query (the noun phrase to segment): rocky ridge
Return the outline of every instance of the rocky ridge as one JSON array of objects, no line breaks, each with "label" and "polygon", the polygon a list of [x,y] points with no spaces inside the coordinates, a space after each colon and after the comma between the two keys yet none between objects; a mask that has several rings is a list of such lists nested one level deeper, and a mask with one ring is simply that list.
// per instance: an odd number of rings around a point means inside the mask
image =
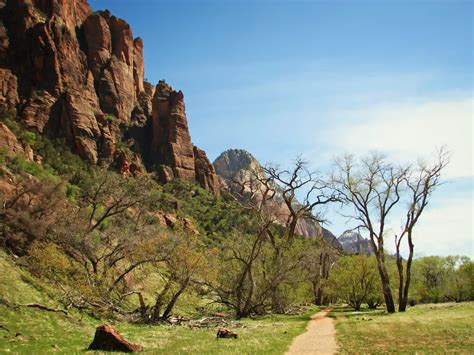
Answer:
[{"label": "rocky ridge", "polygon": [[199,183],[209,191],[219,195],[220,181],[204,152],[192,144],[185,111],[184,96],[162,80],[155,86],[144,80],[143,41],[139,38],[134,38],[132,30],[127,22],[114,16],[108,11],[93,12],[86,0],[0,0],[0,113],[16,115],[25,127],[52,138],[58,137],[66,138],[73,151],[91,163],[105,166],[118,165],[118,170],[128,174],[138,173],[142,169],[127,169],[132,165],[143,165],[147,170],[156,171],[160,179],[164,182],[177,178]]}]

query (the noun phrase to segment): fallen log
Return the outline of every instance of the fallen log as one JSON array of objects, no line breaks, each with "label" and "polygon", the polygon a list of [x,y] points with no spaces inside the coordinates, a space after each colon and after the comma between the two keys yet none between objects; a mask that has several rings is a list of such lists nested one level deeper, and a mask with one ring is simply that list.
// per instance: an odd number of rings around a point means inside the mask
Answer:
[{"label": "fallen log", "polygon": [[47,306],[35,303],[29,303],[27,304],[14,304],[14,306],[19,307],[24,307],[35,308],[50,312],[58,312],[63,313],[68,316],[68,312],[64,310],[59,309],[55,309],[48,307]]}]

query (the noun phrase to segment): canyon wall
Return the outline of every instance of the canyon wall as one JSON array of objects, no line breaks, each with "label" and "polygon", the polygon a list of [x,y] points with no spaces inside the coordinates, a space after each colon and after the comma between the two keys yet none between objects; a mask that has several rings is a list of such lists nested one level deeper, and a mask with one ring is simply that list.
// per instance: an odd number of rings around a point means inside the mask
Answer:
[{"label": "canyon wall", "polygon": [[106,166],[116,166],[124,175],[136,173],[142,169],[128,169],[131,164],[142,165],[149,171],[154,171],[163,182],[178,178],[200,183],[204,188],[218,195],[220,190],[220,181],[204,152],[192,144],[185,111],[184,96],[162,80],[155,86],[144,80],[143,41],[139,38],[134,38],[132,30],[127,22],[114,16],[108,11],[93,12],[86,0],[0,0],[0,113],[15,115],[27,129],[34,130],[51,138],[65,138],[73,151],[91,163]]}]

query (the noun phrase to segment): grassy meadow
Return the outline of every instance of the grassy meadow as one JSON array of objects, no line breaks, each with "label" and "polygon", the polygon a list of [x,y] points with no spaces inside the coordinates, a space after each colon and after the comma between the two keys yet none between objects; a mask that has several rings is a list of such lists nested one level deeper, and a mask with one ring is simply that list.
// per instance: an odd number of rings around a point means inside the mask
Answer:
[{"label": "grassy meadow", "polygon": [[[16,304],[39,303],[52,308],[61,308],[54,298],[55,292],[11,262],[5,254],[0,253],[0,353],[16,353],[39,354],[52,352],[70,354],[84,353],[92,340],[96,326],[105,323],[111,324],[130,341],[142,344],[148,353],[176,354],[194,353],[199,354],[284,354],[295,336],[304,331],[310,315],[317,312],[317,308],[310,309],[306,314],[291,316],[268,316],[239,321],[246,327],[229,328],[239,333],[239,339],[215,339],[216,328],[194,329],[184,326],[164,326],[131,324],[115,320],[97,319],[86,314],[69,310],[68,315],[58,312],[50,312],[33,308],[17,307]],[[404,313],[387,314],[383,309],[372,310],[364,309],[358,312],[346,307],[333,307],[331,315],[336,321],[337,340],[341,353],[467,353],[474,353],[474,302],[420,305],[411,307]]]},{"label": "grassy meadow", "polygon": [[239,333],[239,339],[216,339],[216,328],[202,329],[194,329],[184,326],[143,325],[131,324],[114,320],[97,319],[79,312],[69,311],[68,315],[58,312],[50,312],[33,308],[18,307],[14,304],[38,303],[53,308],[61,308],[53,298],[54,290],[49,289],[26,272],[13,265],[5,254],[0,253],[0,329],[0,353],[13,353],[40,354],[52,352],[70,354],[84,353],[91,342],[97,325],[105,323],[111,324],[130,341],[140,343],[148,353],[176,354],[194,353],[199,354],[283,354],[289,346],[293,338],[304,330],[311,314],[317,312],[316,308],[310,309],[306,314],[294,316],[268,316],[240,321],[246,328],[229,328]]},{"label": "grassy meadow", "polygon": [[383,309],[373,310],[365,309],[360,312],[356,312],[348,308],[334,308],[331,314],[336,320],[336,326],[337,340],[341,353],[416,353],[420,354],[453,353],[470,354],[474,353],[474,302],[467,302],[463,303],[446,303],[418,305],[410,308],[404,313],[387,314]]}]

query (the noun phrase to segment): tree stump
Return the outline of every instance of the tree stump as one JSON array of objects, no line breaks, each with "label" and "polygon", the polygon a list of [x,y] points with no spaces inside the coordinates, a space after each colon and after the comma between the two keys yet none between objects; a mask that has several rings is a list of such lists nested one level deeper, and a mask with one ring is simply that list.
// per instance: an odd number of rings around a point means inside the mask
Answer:
[{"label": "tree stump", "polygon": [[88,350],[118,351],[125,352],[138,352],[143,351],[143,347],[141,345],[132,343],[123,338],[112,326],[105,324],[104,325],[98,326],[96,330],[93,342],[89,346]]},{"label": "tree stump", "polygon": [[236,339],[238,338],[238,334],[237,333],[230,330],[221,328],[217,332],[217,338],[232,338]]}]

